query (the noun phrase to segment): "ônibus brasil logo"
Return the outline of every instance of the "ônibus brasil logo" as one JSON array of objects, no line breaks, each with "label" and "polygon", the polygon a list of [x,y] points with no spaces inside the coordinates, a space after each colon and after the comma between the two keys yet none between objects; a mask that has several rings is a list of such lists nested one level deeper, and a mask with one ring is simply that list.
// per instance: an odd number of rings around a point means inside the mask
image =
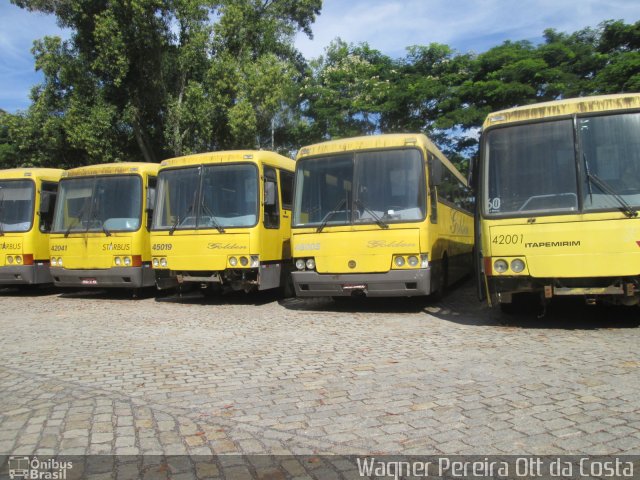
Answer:
[{"label": "\u00f4nibus brasil logo", "polygon": [[45,480],[65,480],[67,477],[67,471],[73,468],[72,462],[67,462],[59,461],[54,458],[50,458],[45,460],[40,460],[36,457],[31,458],[27,456],[10,456],[8,460],[9,478],[14,479]]}]

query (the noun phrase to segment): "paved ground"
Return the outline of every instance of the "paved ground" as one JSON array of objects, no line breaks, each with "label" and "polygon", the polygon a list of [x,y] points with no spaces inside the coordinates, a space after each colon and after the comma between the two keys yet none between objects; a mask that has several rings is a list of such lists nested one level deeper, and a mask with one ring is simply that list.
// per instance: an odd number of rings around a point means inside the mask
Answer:
[{"label": "paved ground", "polygon": [[639,311],[566,304],[558,306],[541,321],[533,315],[511,318],[507,322],[478,303],[470,281],[438,303],[401,299],[338,304],[322,299],[279,301],[275,295],[229,295],[220,299],[152,297],[134,301],[122,294],[41,292],[36,294],[0,291],[0,453],[31,455],[102,453],[131,454],[315,453],[526,454],[584,453],[591,454],[640,453]]}]

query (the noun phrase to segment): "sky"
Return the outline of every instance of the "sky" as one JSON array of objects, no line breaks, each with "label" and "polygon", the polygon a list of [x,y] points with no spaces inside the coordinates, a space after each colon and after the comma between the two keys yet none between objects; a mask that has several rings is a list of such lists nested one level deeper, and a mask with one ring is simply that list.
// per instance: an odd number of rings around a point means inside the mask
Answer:
[{"label": "sky", "polygon": [[[595,27],[604,20],[611,19],[634,23],[640,19],[640,1],[634,0],[347,0],[324,0],[321,14],[313,26],[313,41],[300,33],[296,38],[296,46],[308,59],[322,55],[325,47],[334,39],[339,37],[350,43],[368,42],[370,46],[392,57],[404,57],[406,47],[412,45],[426,45],[433,42],[444,43],[459,51],[480,53],[507,40],[529,40],[535,43],[541,42],[543,30],[553,28],[561,32],[571,33],[588,26]],[[54,16],[28,12],[19,8],[5,0],[0,0],[0,108],[13,113],[30,105],[29,94],[31,87],[42,80],[42,75],[36,71],[31,50],[34,40],[49,35],[59,35],[67,39],[71,32],[58,29]]]}]

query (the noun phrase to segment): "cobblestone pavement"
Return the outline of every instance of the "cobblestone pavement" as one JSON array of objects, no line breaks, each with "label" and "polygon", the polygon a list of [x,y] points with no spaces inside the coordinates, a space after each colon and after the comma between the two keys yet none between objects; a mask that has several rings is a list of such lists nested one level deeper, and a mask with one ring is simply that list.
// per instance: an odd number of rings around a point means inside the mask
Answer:
[{"label": "cobblestone pavement", "polygon": [[548,454],[571,453],[603,454],[640,453],[640,374],[638,309],[587,307],[577,303],[559,304],[540,321],[534,314],[507,318],[479,304],[470,280],[437,303],[407,298],[334,303],[331,299],[279,300],[274,294],[235,295],[209,300],[198,296],[130,299],[123,293],[0,292],[0,454],[46,455],[98,453],[133,454],[363,454]]}]

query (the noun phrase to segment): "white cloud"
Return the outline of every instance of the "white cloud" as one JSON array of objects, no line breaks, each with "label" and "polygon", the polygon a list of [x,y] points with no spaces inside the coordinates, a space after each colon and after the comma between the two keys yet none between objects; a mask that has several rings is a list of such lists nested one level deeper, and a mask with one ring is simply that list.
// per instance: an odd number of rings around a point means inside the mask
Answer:
[{"label": "white cloud", "polygon": [[314,39],[310,40],[302,34],[298,35],[296,45],[308,59],[321,54],[330,41],[337,37],[349,42],[357,43],[366,41],[374,48],[393,56],[402,56],[407,46],[416,44],[445,43],[460,51],[483,51],[505,40],[528,40],[539,41],[545,28],[553,28],[562,32],[572,32],[588,26],[596,26],[606,19],[621,19],[629,23],[640,20],[640,3],[621,0],[532,0],[528,1],[490,0],[354,0],[347,2],[336,0],[324,0],[322,12],[313,27]]},{"label": "white cloud", "polygon": [[[462,52],[470,51],[481,52],[508,39],[540,41],[544,29],[553,28],[562,32],[572,32],[588,26],[596,26],[605,19],[621,19],[628,23],[636,22],[640,17],[640,2],[624,0],[350,0],[324,0],[322,12],[313,27],[314,40],[310,40],[303,34],[298,35],[296,45],[307,58],[317,57],[334,38],[339,37],[348,42],[368,42],[372,47],[392,56],[404,56],[406,46],[435,42],[444,43]],[[33,41],[46,35],[60,35],[68,39],[69,33],[58,28],[54,16],[29,12],[19,8],[5,0],[0,0],[0,108],[12,111],[29,106],[28,93],[31,87],[42,79],[35,71],[31,50]]]}]

